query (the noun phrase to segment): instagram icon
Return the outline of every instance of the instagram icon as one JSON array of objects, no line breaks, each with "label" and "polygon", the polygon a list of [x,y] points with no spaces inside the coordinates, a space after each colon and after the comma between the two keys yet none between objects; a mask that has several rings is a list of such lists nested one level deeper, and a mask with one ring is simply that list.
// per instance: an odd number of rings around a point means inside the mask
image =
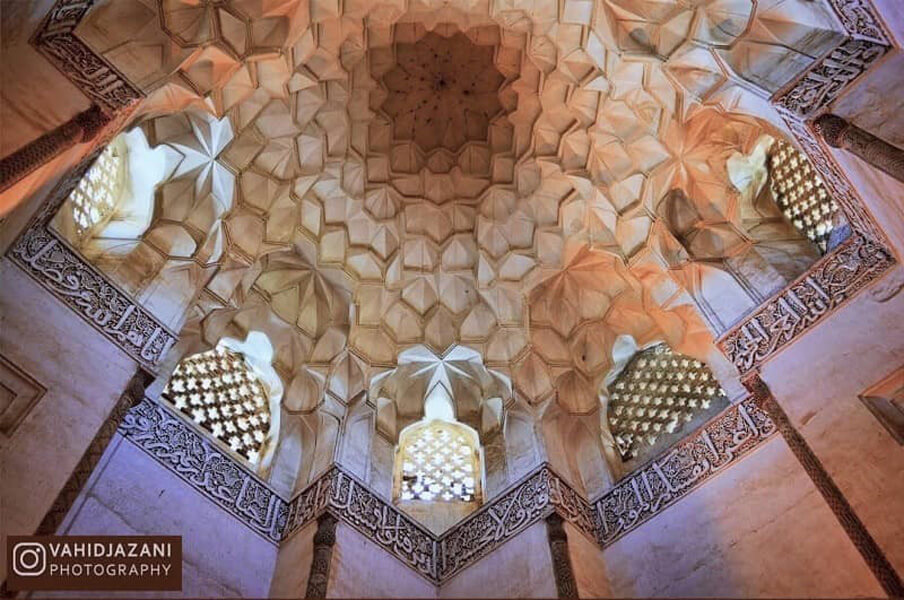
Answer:
[{"label": "instagram icon", "polygon": [[24,577],[35,577],[43,574],[46,569],[46,551],[43,544],[34,542],[19,542],[12,548],[12,567],[15,574]]}]

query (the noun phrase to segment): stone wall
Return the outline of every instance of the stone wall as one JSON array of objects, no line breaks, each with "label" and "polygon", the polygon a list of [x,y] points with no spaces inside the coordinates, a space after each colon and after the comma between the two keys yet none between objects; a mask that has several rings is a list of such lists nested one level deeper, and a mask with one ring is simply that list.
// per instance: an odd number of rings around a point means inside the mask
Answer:
[{"label": "stone wall", "polygon": [[483,559],[454,576],[439,588],[439,598],[548,598],[556,596],[556,588],[545,522],[541,520],[507,542]]},{"label": "stone wall", "polygon": [[899,292],[904,282],[904,268],[897,266],[875,284],[783,351],[763,368],[762,376],[785,411],[899,574],[904,575],[904,451],[857,396],[904,364],[904,294]]},{"label": "stone wall", "polygon": [[327,589],[327,597],[334,598],[359,597],[378,598],[436,598],[436,589],[434,585],[344,523],[339,523],[336,532],[336,541],[333,550]]},{"label": "stone wall", "polygon": [[9,436],[0,435],[0,501],[3,513],[0,523],[0,554],[0,579],[5,578],[6,535],[31,535],[47,512],[111,409],[118,400],[136,369],[136,363],[116,348],[103,336],[4,258],[0,263],[0,355],[46,390]]},{"label": "stone wall", "polygon": [[[183,556],[182,593],[172,592],[169,596],[202,597],[267,597],[270,587],[270,581],[277,555],[276,545],[250,530],[226,512],[188,486],[179,478],[125,438],[117,434],[82,494],[58,532],[65,535],[178,535],[182,537]],[[133,597],[135,593],[122,593],[121,597]],[[109,597],[111,592],[105,592],[100,596]]]},{"label": "stone wall", "polygon": [[268,597],[275,598],[297,598],[304,597],[310,572],[311,565],[313,558],[313,539],[317,529],[317,521],[312,521],[295,533],[281,544],[276,559],[276,564],[271,583]]},{"label": "stone wall", "polygon": [[28,42],[56,0],[17,0],[3,5],[3,17],[0,23],[0,46],[4,59],[0,65],[0,79],[3,83],[2,100],[0,104],[0,129],[4,132],[0,138],[0,157],[6,156],[26,144],[63,123],[78,113],[88,108],[90,103],[87,97]]},{"label": "stone wall", "polygon": [[762,447],[603,551],[606,577],[613,597],[685,597],[694,596],[751,597],[842,597],[883,595],[880,587],[784,441],[777,435]]}]

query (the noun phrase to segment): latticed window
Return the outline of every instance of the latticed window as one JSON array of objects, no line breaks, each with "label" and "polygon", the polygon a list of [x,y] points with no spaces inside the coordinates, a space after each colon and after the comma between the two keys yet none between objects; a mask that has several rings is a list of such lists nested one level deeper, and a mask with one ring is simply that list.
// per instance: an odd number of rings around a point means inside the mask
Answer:
[{"label": "latticed window", "polygon": [[480,460],[477,445],[469,431],[457,424],[439,420],[433,420],[403,433],[399,448],[400,480],[397,496],[402,500],[448,501],[472,502],[479,500]]},{"label": "latticed window", "polygon": [[163,395],[178,409],[255,466],[260,461],[260,451],[269,430],[270,416],[267,392],[254,370],[247,364],[242,354],[221,347],[194,355],[183,360],[176,369]]},{"label": "latticed window", "polygon": [[826,251],[827,243],[833,227],[833,218],[837,210],[837,206],[806,156],[794,148],[788,141],[776,140],[773,144],[769,154],[769,180],[772,193],[779,207],[794,226],[809,239],[818,245],[822,252]]},{"label": "latticed window", "polygon": [[107,146],[80,181],[68,198],[71,208],[77,239],[83,239],[95,229],[105,223],[113,214],[124,183],[125,175],[125,144],[120,141],[115,141]]},{"label": "latticed window", "polygon": [[608,414],[610,428],[622,457],[626,461],[637,456],[645,446],[653,446],[663,434],[672,433],[711,406],[713,402],[726,400],[724,392],[705,364],[692,358],[673,352],[668,346],[660,344],[639,353],[633,358],[611,386]]}]

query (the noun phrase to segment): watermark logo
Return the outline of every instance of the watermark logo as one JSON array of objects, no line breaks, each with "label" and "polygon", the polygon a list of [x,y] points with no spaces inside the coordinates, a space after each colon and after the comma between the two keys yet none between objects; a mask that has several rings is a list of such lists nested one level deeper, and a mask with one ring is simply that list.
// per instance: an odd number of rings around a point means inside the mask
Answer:
[{"label": "watermark logo", "polygon": [[182,553],[181,536],[9,536],[7,540],[7,585],[10,590],[98,590],[163,591],[182,590]]},{"label": "watermark logo", "polygon": [[46,570],[46,550],[42,544],[34,542],[21,542],[13,546],[12,551],[12,570],[15,575],[23,577],[32,577],[42,575]]}]

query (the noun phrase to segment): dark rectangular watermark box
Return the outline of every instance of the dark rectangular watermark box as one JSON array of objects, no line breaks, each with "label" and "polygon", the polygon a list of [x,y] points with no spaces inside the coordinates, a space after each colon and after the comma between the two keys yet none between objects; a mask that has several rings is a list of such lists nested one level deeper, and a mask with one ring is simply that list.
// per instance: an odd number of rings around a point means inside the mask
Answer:
[{"label": "dark rectangular watermark box", "polygon": [[9,536],[7,542],[7,587],[11,590],[84,590],[167,591],[182,590],[182,538],[178,536]]}]

